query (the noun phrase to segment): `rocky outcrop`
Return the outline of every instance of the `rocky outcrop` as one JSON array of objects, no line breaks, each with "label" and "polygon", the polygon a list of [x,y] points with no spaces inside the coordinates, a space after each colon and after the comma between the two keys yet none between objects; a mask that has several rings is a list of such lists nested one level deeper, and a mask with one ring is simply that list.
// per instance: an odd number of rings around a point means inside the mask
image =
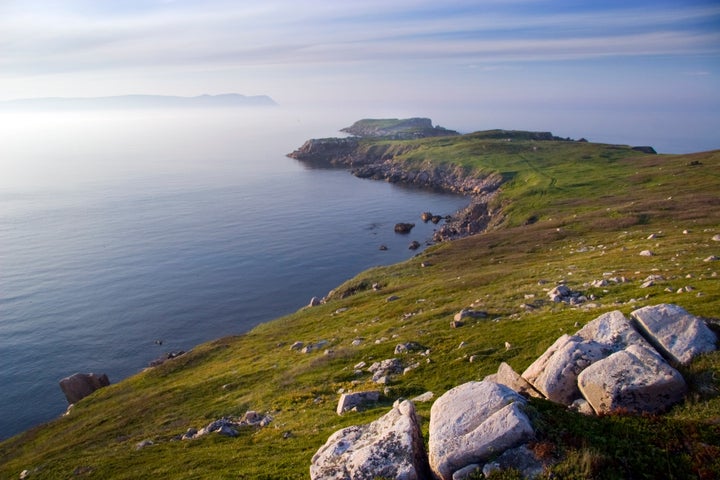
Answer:
[{"label": "rocky outcrop", "polygon": [[265,427],[271,423],[273,419],[269,414],[261,414],[255,411],[247,411],[241,418],[223,417],[212,422],[199,430],[191,427],[185,434],[180,437],[183,440],[188,440],[197,439],[212,433],[232,437],[238,437],[240,429],[252,427]]},{"label": "rocky outcrop", "polygon": [[530,421],[523,410],[525,399],[509,388],[496,383],[484,382],[470,382],[454,388],[447,392],[436,401],[431,408],[429,432],[429,456],[430,466],[434,474],[442,480],[450,480],[456,471],[473,464],[481,464],[507,449],[517,446],[530,439],[535,434]]},{"label": "rocky outcrop", "polygon": [[364,407],[377,403],[380,397],[380,393],[377,391],[362,391],[364,392],[346,393],[341,394],[336,411],[337,415],[341,415],[347,411]]},{"label": "rocky outcrop", "polygon": [[410,233],[411,230],[415,227],[415,223],[397,223],[394,227],[394,231],[395,233],[406,234]]},{"label": "rocky outcrop", "polygon": [[365,119],[355,122],[352,126],[341,129],[342,132],[361,137],[400,139],[405,139],[422,138],[440,136],[454,136],[460,133],[437,126],[433,127],[431,119],[427,118],[409,118],[407,119]]},{"label": "rocky outcrop", "polygon": [[97,390],[110,384],[109,380],[106,374],[98,375],[94,373],[76,373],[59,381],[59,384],[69,404],[73,404]]},{"label": "rocky outcrop", "polygon": [[630,313],[635,322],[629,321],[620,311],[608,312],[595,319],[572,336],[563,335],[523,373],[522,377],[547,398],[558,403],[584,408],[586,401],[596,414],[615,411],[625,411],[658,413],[681,401],[686,391],[685,381],[672,364],[688,364],[696,355],[714,350],[717,337],[704,322],[676,305],[661,304],[642,308]]},{"label": "rocky outcrop", "polygon": [[333,434],[313,457],[310,469],[310,477],[314,480],[350,479],[359,480],[373,480],[377,478],[388,478],[406,480],[424,479],[429,478],[426,455],[419,420],[416,415],[414,406],[409,400],[394,403],[391,411],[376,421],[366,425],[347,427]]}]

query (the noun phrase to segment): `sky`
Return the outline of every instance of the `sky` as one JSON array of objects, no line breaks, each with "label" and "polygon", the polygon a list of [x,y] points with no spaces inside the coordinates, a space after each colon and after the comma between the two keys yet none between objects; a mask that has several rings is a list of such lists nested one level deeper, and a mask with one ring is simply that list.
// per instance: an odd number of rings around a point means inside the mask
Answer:
[{"label": "sky", "polygon": [[302,109],[331,109],[366,116],[431,116],[436,123],[463,131],[494,128],[551,130],[557,135],[645,145],[660,139],[666,152],[720,148],[720,27],[720,3],[716,0],[469,0],[347,0],[341,1],[261,0],[0,0],[0,100],[39,97],[77,97],[134,94],[191,95],[229,93],[270,96],[281,105]]}]

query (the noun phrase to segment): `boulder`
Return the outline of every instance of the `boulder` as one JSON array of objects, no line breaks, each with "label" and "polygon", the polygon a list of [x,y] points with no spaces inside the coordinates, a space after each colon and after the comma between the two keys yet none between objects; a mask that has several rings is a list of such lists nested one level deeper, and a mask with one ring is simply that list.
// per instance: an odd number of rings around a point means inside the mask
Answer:
[{"label": "boulder", "polygon": [[405,234],[410,233],[410,231],[414,228],[415,224],[413,223],[397,223],[394,227],[394,231],[397,233]]},{"label": "boulder", "polygon": [[431,212],[426,212],[428,211],[421,213],[421,218],[424,223],[426,223],[432,219],[433,215]]},{"label": "boulder", "polygon": [[630,345],[624,350],[614,353],[586,368],[578,377],[578,384],[581,392],[596,413],[607,413],[618,410],[624,411],[657,413],[665,410],[682,399],[686,391],[686,385],[680,373],[672,367],[657,353],[640,345]]},{"label": "boulder", "polygon": [[504,385],[521,394],[536,397],[541,397],[542,395],[536,391],[534,387],[516,372],[514,370],[511,366],[504,362],[501,363],[496,374],[490,375],[484,379]]},{"label": "boulder", "polygon": [[485,465],[482,469],[483,474],[487,477],[492,472],[498,470],[504,470],[512,468],[518,470],[524,478],[534,478],[539,476],[543,473],[545,466],[525,444],[521,446],[507,450],[493,461]]},{"label": "boulder", "polygon": [[379,391],[362,391],[364,392],[347,393],[343,393],[338,401],[337,410],[337,414],[341,415],[345,412],[353,409],[354,408],[366,406],[378,402],[380,395]]},{"label": "boulder", "polygon": [[638,344],[644,347],[652,350],[650,344],[642,337],[631,323],[621,311],[612,311],[601,315],[580,329],[575,335],[581,337],[583,340],[596,342],[615,352],[622,350],[632,344]]},{"label": "boulder", "polygon": [[376,421],[366,425],[347,427],[333,434],[313,457],[310,469],[310,477],[314,480],[320,479],[327,480],[338,479],[373,480],[377,478],[388,478],[404,480],[412,480],[430,478],[419,420],[415,412],[414,405],[408,401],[394,403],[391,411]]},{"label": "boulder", "polygon": [[59,381],[59,384],[69,404],[73,404],[97,390],[110,384],[109,380],[106,374],[98,375],[94,373],[76,373]]},{"label": "boulder", "polygon": [[479,310],[470,309],[468,308],[464,308],[459,312],[454,315],[454,321],[460,321],[466,318],[487,318],[487,312]]},{"label": "boulder", "polygon": [[597,342],[584,340],[578,336],[571,336],[563,335],[523,372],[522,376],[549,400],[567,405],[571,404],[575,400],[581,396],[577,386],[577,377],[580,372],[596,361],[606,357],[611,351]]},{"label": "boulder", "polygon": [[682,364],[687,364],[698,354],[714,351],[717,338],[714,332],[700,319],[692,315],[679,306],[670,304],[661,304],[641,308],[632,312],[631,316],[636,320],[638,327],[661,354],[670,360]]},{"label": "boulder", "polygon": [[526,403],[524,398],[506,386],[491,382],[484,381],[466,383],[450,390],[436,400],[431,409],[429,432],[429,456],[430,466],[434,474],[442,480],[451,480],[454,472],[469,465],[482,463],[510,448],[525,442],[534,435],[532,425],[523,410]]},{"label": "boulder", "polygon": [[424,351],[428,348],[416,342],[412,341],[411,342],[407,342],[396,345],[394,352],[395,355],[404,354],[416,351]]},{"label": "boulder", "polygon": [[316,297],[312,297],[310,301],[308,306],[311,307],[317,306],[321,304],[322,302],[320,298]]},{"label": "boulder", "polygon": [[[372,381],[376,383],[386,383],[387,379],[389,375],[402,373],[404,368],[401,361],[395,357],[391,359],[388,359],[378,362],[373,363],[368,369],[369,372],[373,374]],[[386,381],[380,381],[384,379]]]}]

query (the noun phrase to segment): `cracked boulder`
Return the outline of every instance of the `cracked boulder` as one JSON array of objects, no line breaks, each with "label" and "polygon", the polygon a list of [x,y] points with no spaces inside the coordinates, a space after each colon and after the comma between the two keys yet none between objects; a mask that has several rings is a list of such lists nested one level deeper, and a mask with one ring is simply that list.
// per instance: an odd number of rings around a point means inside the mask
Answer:
[{"label": "cracked boulder", "polygon": [[352,479],[357,480],[373,480],[377,478],[389,478],[401,480],[413,480],[430,478],[420,425],[411,401],[396,402],[391,411],[376,421],[366,425],[347,427],[333,434],[313,457],[309,476],[314,480]]},{"label": "cracked boulder", "polygon": [[453,473],[473,464],[481,464],[511,448],[518,446],[534,436],[534,430],[524,410],[526,403],[524,398],[506,386],[487,381],[470,382],[451,389],[438,399],[432,406],[429,429],[429,462],[434,475],[441,480],[449,480],[453,478]]}]

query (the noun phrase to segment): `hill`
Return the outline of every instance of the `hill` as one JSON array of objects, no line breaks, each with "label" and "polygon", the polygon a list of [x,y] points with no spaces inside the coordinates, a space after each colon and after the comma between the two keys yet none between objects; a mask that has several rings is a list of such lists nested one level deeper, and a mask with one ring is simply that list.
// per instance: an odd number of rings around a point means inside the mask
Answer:
[{"label": "hill", "polygon": [[[243,335],[219,339],[116,384],[101,389],[77,403],[68,415],[0,443],[0,478],[16,478],[26,469],[28,478],[145,478],[307,478],[312,456],[336,429],[370,422],[385,414],[397,398],[410,398],[431,390],[437,397],[457,385],[494,373],[502,361],[522,372],[564,332],[572,332],[604,312],[619,310],[626,314],[646,304],[673,303],[700,317],[717,320],[720,302],[717,256],[720,245],[720,151],[678,155],[654,155],[623,146],[535,137],[531,132],[510,136],[494,132],[405,140],[360,138],[339,157],[326,152],[322,160],[356,170],[372,165],[374,178],[432,186],[431,178],[448,182],[480,199],[488,222],[476,234],[440,243],[404,263],[368,270],[330,292],[323,303],[260,326]],[[682,370],[691,387],[684,401],[662,416],[618,414],[586,417],[544,400],[529,400],[538,429],[536,450],[557,460],[551,478],[716,478],[720,473],[720,352],[703,355]],[[398,355],[404,366],[417,366],[383,386],[380,402],[364,411],[335,415],[339,392],[378,388],[359,365],[393,357],[396,345],[414,341],[429,350]],[[182,435],[223,417],[242,417],[249,411],[260,412],[268,425],[240,428],[238,436],[207,435],[193,440],[181,440]],[[561,282],[593,300],[575,305],[547,300],[547,290]],[[468,320],[461,328],[450,328],[454,314],[467,306],[485,311],[488,318]],[[431,402],[417,402],[426,437]],[[607,286],[597,281],[622,276],[628,281]]]}]

